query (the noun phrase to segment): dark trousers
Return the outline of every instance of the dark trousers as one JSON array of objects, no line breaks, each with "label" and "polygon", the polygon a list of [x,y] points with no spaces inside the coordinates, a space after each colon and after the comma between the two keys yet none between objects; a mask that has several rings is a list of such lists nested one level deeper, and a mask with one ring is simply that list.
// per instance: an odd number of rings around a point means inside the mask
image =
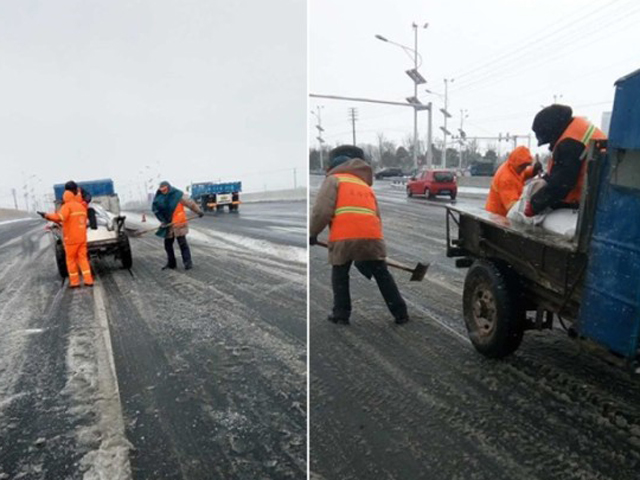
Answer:
[{"label": "dark trousers", "polygon": [[[184,265],[186,266],[192,264],[190,249],[185,236],[178,236],[177,239],[178,243],[181,253]],[[165,238],[164,244],[168,259],[168,266],[172,268],[176,268],[176,259],[173,246],[175,237]]]},{"label": "dark trousers", "polygon": [[[394,318],[401,318],[407,316],[407,307],[400,293],[392,275],[388,270],[386,262],[379,260],[375,261],[366,261],[358,262],[358,266],[372,274],[387,305]],[[349,271],[352,263],[351,261],[345,264],[332,267],[332,283],[334,299],[333,315],[338,318],[349,318],[351,311],[351,303],[349,279]]]}]

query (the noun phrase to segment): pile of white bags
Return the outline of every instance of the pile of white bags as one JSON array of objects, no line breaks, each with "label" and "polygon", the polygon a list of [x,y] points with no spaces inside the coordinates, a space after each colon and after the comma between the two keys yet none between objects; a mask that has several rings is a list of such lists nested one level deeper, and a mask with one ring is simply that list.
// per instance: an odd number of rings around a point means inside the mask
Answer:
[{"label": "pile of white bags", "polygon": [[548,231],[559,234],[568,238],[572,238],[575,234],[577,223],[578,214],[577,210],[569,209],[546,210],[532,217],[525,217],[524,212],[526,205],[532,195],[546,184],[545,180],[536,177],[526,184],[520,198],[512,207],[506,216],[512,221],[532,225],[537,225]]}]

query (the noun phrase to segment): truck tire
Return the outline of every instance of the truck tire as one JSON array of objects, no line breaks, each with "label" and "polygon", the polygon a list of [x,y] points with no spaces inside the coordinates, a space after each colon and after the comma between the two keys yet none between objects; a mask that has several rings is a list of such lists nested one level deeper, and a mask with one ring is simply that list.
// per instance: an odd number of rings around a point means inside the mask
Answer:
[{"label": "truck tire", "polygon": [[435,195],[434,195],[430,192],[429,188],[425,188],[424,195],[427,199],[433,199]]},{"label": "truck tire", "polygon": [[413,194],[410,188],[408,187],[407,186],[406,191],[407,197],[411,198],[413,195]]},{"label": "truck tire", "polygon": [[119,253],[119,257],[122,263],[123,269],[131,269],[133,261],[132,257],[132,253],[128,236],[124,235],[120,238]]},{"label": "truck tire", "polygon": [[456,199],[456,195],[455,193],[451,193],[450,196],[451,200],[455,200]]},{"label": "truck tire", "polygon": [[504,268],[499,268],[495,263],[485,260],[476,260],[468,271],[465,279],[463,295],[463,309],[465,322],[469,337],[477,351],[489,358],[502,358],[514,352],[520,345],[523,337],[525,321],[525,312],[518,298],[517,280],[514,275],[509,275]]},{"label": "truck tire", "polygon": [[59,274],[63,279],[67,277],[68,273],[66,261],[66,256],[63,244],[60,240],[57,240],[55,244],[55,252],[56,262]]}]

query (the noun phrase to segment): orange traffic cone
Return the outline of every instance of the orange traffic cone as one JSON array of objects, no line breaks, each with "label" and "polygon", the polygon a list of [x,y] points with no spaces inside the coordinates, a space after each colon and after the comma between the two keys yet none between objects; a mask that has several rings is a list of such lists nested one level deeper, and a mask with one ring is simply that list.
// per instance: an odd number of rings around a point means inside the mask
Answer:
[{"label": "orange traffic cone", "polygon": [[142,220],[141,220],[142,222],[146,222],[146,215],[144,212],[142,215]]}]

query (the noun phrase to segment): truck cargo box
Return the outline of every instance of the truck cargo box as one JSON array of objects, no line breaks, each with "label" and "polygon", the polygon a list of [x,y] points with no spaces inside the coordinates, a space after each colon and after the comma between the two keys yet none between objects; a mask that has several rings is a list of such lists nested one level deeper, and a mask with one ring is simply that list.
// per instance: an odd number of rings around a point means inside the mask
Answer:
[{"label": "truck cargo box", "polygon": [[[96,180],[80,182],[76,182],[80,188],[90,193],[92,197],[107,195],[115,195],[113,180],[109,179],[103,179],[101,180]],[[64,184],[55,184],[54,189],[55,197],[56,201],[61,201],[64,191]]]},{"label": "truck cargo box", "polygon": [[194,199],[206,194],[220,194],[241,192],[242,182],[213,183],[209,182],[204,182],[202,183],[198,183],[192,184],[191,194]]}]

